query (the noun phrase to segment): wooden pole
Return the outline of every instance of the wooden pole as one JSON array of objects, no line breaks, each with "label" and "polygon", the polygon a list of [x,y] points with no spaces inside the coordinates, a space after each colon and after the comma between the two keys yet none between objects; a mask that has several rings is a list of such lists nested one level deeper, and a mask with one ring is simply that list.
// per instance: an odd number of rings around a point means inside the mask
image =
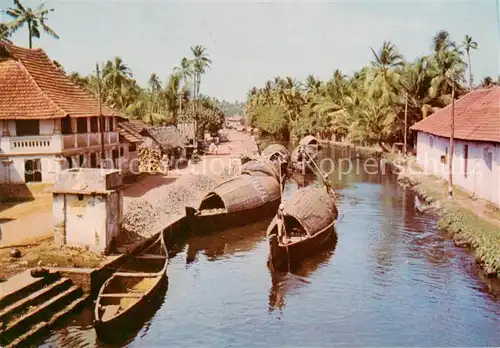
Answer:
[{"label": "wooden pole", "polygon": [[[97,84],[98,92],[99,114],[99,125],[100,129],[101,149],[101,160],[105,160],[104,143],[104,125],[102,113],[101,87],[100,78],[100,73],[98,63],[96,63]],[[101,168],[103,164],[104,163],[101,163]]]},{"label": "wooden pole", "polygon": [[408,102],[408,96],[406,92],[405,95],[405,110],[404,133],[404,156],[407,156],[407,120]]},{"label": "wooden pole", "polygon": [[448,191],[448,195],[450,199],[453,195],[453,161],[454,149],[453,151],[454,143],[454,139],[455,117],[455,99],[454,101],[455,95],[455,84],[453,79],[452,84],[452,89],[451,120],[450,138],[449,149],[449,174]]}]

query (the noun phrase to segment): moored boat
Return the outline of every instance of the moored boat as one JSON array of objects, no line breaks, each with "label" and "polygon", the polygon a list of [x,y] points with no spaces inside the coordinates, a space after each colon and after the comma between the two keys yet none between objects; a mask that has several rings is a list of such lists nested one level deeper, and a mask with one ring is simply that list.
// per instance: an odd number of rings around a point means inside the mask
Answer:
[{"label": "moored boat", "polygon": [[267,175],[261,171],[247,171],[242,166],[242,174],[232,178],[222,183],[216,187],[202,199],[198,209],[191,207],[186,207],[186,212],[187,218],[192,230],[199,233],[230,228],[247,224],[275,214],[280,202],[280,185],[277,179],[274,175]]},{"label": "moored boat", "polygon": [[295,171],[299,171],[303,173],[314,173],[314,169],[315,165],[313,164],[318,158],[319,152],[317,147],[313,145],[298,145],[293,151],[291,155],[291,159],[292,167]]},{"label": "moored boat", "polygon": [[158,292],[166,285],[166,270],[168,263],[168,254],[164,239],[164,233],[161,232],[157,240],[139,254],[131,257],[129,261],[111,276],[102,286],[98,294],[94,310],[94,327],[99,338],[105,340],[112,340],[118,338],[123,333],[123,329],[142,324],[137,322],[136,316],[157,299]]},{"label": "moored boat", "polygon": [[311,187],[306,187],[298,190],[280,206],[277,214],[269,226],[267,232],[269,247],[269,264],[276,270],[288,270],[291,264],[295,264],[332,242],[335,236],[334,226],[338,216],[335,197],[324,189]]},{"label": "moored boat", "polygon": [[290,162],[290,154],[288,150],[283,145],[279,144],[271,144],[263,150],[261,156],[263,160],[269,161],[274,163],[281,168],[281,173],[286,173],[286,171]]}]

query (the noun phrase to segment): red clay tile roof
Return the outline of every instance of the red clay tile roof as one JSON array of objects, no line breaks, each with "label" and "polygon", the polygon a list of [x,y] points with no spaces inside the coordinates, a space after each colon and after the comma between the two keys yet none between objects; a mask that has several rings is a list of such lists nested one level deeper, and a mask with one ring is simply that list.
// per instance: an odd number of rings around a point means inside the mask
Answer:
[{"label": "red clay tile roof", "polygon": [[[74,117],[87,117],[99,115],[99,108],[97,99],[80,87],[76,85],[59,69],[53,63],[42,49],[27,49],[4,43],[0,45],[0,54],[3,49],[8,53],[7,57],[0,57],[0,119],[44,119],[59,118],[67,116]],[[102,110],[103,116],[120,116],[120,113],[103,104]]]},{"label": "red clay tile roof", "polygon": [[139,121],[126,121],[118,123],[117,128],[119,132],[120,136],[121,136],[127,141],[131,143],[138,143],[143,141],[142,135],[140,134],[142,130],[146,128],[146,125]]},{"label": "red clay tile roof", "polygon": [[[493,87],[493,88],[477,90],[472,91],[455,102],[455,138],[464,140],[483,141],[500,142],[500,87]],[[450,137],[451,117],[451,105],[448,106],[429,116],[411,127],[411,130],[421,131],[444,137]]]}]

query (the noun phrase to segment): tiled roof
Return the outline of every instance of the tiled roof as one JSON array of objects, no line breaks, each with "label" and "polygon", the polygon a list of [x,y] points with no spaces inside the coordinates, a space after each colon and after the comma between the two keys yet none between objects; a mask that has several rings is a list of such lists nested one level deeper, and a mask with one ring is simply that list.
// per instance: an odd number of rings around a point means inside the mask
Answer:
[{"label": "tiled roof", "polygon": [[[0,119],[44,119],[59,118],[67,116],[74,117],[86,117],[99,115],[99,105],[97,99],[80,87],[76,85],[59,69],[55,66],[42,49],[27,49],[4,43],[0,46]],[[102,104],[102,115],[107,116],[121,116],[118,112]]]},{"label": "tiled roof", "polygon": [[[455,102],[455,127],[454,138],[465,140],[483,141],[500,142],[500,87],[493,87],[493,88],[477,90],[472,91]],[[444,137],[450,137],[451,131],[451,105],[449,105],[424,119],[411,127],[412,130],[421,131]]]},{"label": "tiled roof", "polygon": [[138,143],[144,140],[141,134],[140,134],[142,130],[146,128],[146,125],[139,121],[127,121],[118,123],[117,128],[119,132],[120,136],[121,136],[127,141],[131,143]]}]

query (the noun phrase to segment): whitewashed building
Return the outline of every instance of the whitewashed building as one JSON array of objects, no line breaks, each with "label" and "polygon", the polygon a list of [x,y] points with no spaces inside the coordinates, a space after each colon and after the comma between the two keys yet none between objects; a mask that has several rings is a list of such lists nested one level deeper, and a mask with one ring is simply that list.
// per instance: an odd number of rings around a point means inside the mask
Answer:
[{"label": "whitewashed building", "polygon": [[104,148],[104,156],[113,167],[118,167],[124,154],[124,145],[120,144],[117,128],[117,118],[121,115],[116,111],[103,105],[102,110],[104,128],[102,134],[99,119],[99,108],[98,101],[86,91],[72,82],[63,71],[57,68],[42,49],[27,49],[7,44],[0,44],[0,184],[36,182],[54,182],[56,174],[62,169],[82,166],[92,168],[101,167],[101,152]]},{"label": "whitewashed building", "polygon": [[[453,180],[454,184],[469,192],[476,197],[486,199],[500,206],[500,87],[495,87],[488,89],[474,90],[455,102],[455,130],[454,135]],[[417,162],[429,174],[435,175],[447,180],[449,175],[449,146],[451,130],[451,104],[411,127],[411,130],[417,131]]]}]

